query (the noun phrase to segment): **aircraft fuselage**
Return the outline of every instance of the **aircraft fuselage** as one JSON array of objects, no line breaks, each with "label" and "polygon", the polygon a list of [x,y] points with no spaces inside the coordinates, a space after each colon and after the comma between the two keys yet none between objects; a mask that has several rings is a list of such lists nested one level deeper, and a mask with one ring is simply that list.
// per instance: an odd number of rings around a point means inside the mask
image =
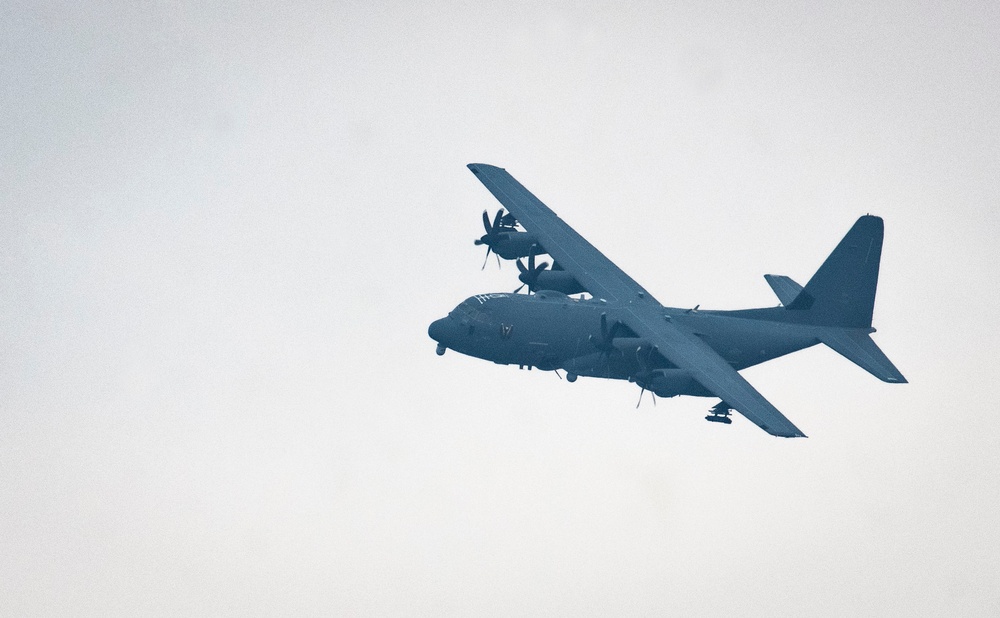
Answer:
[{"label": "aircraft fuselage", "polygon": [[[462,302],[446,317],[431,323],[428,334],[439,343],[439,354],[447,349],[500,364],[508,364],[545,370],[564,369],[571,376],[589,376],[633,381],[661,396],[686,395],[711,396],[703,387],[669,362],[626,326],[620,325],[610,338],[607,333],[616,321],[616,305],[597,299],[578,300],[557,292],[544,291],[531,295],[496,293],[475,295]],[[664,307],[664,316],[702,339],[737,370],[757,364],[819,343],[814,331],[807,326],[768,320],[772,311],[783,312],[781,308],[734,311],[701,311]]]}]

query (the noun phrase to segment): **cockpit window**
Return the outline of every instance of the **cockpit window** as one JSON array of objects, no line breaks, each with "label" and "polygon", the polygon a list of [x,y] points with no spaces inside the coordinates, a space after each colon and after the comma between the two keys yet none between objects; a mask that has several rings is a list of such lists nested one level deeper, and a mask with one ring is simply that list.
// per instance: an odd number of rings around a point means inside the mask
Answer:
[{"label": "cockpit window", "polygon": [[461,315],[470,318],[475,321],[488,323],[491,321],[489,312],[485,311],[483,303],[474,297],[461,303],[455,310]]}]

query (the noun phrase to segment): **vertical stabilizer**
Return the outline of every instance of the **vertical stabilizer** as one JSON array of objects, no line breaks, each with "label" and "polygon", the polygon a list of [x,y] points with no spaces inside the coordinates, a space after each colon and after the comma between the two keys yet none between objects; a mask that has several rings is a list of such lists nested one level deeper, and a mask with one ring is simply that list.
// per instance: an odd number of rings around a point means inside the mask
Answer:
[{"label": "vertical stabilizer", "polygon": [[813,324],[857,328],[867,328],[871,326],[884,231],[883,220],[875,216],[867,215],[860,218],[828,257],[787,309],[807,312],[807,321]]}]

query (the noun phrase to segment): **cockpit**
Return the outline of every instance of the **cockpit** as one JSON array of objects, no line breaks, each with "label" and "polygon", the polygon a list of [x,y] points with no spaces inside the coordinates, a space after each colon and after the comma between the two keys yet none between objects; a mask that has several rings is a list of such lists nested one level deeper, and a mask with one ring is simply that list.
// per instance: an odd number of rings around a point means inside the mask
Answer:
[{"label": "cockpit", "polygon": [[473,322],[486,323],[491,323],[490,314],[488,310],[487,303],[490,299],[507,297],[507,294],[497,293],[492,294],[486,294],[476,295],[467,299],[458,305],[452,312],[453,316],[460,319],[464,318]]},{"label": "cockpit", "polygon": [[472,354],[469,350],[474,341],[479,340],[489,333],[501,332],[489,305],[491,300],[510,297],[505,293],[492,293],[472,296],[461,303],[452,310],[447,317],[432,323],[429,329],[430,336],[439,342],[438,353],[443,355],[444,349],[449,348]]}]

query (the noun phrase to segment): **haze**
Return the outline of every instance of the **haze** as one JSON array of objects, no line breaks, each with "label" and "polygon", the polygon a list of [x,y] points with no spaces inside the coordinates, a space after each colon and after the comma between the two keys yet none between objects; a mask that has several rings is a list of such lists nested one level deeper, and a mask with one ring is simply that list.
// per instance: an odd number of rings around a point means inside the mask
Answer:
[{"label": "haze", "polygon": [[[1000,174],[1000,13],[995,3],[728,3],[333,3],[9,3],[0,10],[0,261],[0,615],[747,615],[751,616],[996,615],[1000,612],[1000,456],[996,401]],[[572,385],[554,375],[436,354],[426,326],[469,295],[518,287],[514,265],[482,264],[480,211],[499,206],[464,166],[473,160],[503,166],[666,305],[729,308],[775,305],[763,273],[785,274],[803,283],[859,216],[871,212],[887,222],[873,337],[911,383],[887,385],[820,346],[743,372],[752,384],[811,437],[800,441],[773,439],[740,417],[728,428],[702,420],[713,399],[643,400],[634,385],[583,379]]]}]

